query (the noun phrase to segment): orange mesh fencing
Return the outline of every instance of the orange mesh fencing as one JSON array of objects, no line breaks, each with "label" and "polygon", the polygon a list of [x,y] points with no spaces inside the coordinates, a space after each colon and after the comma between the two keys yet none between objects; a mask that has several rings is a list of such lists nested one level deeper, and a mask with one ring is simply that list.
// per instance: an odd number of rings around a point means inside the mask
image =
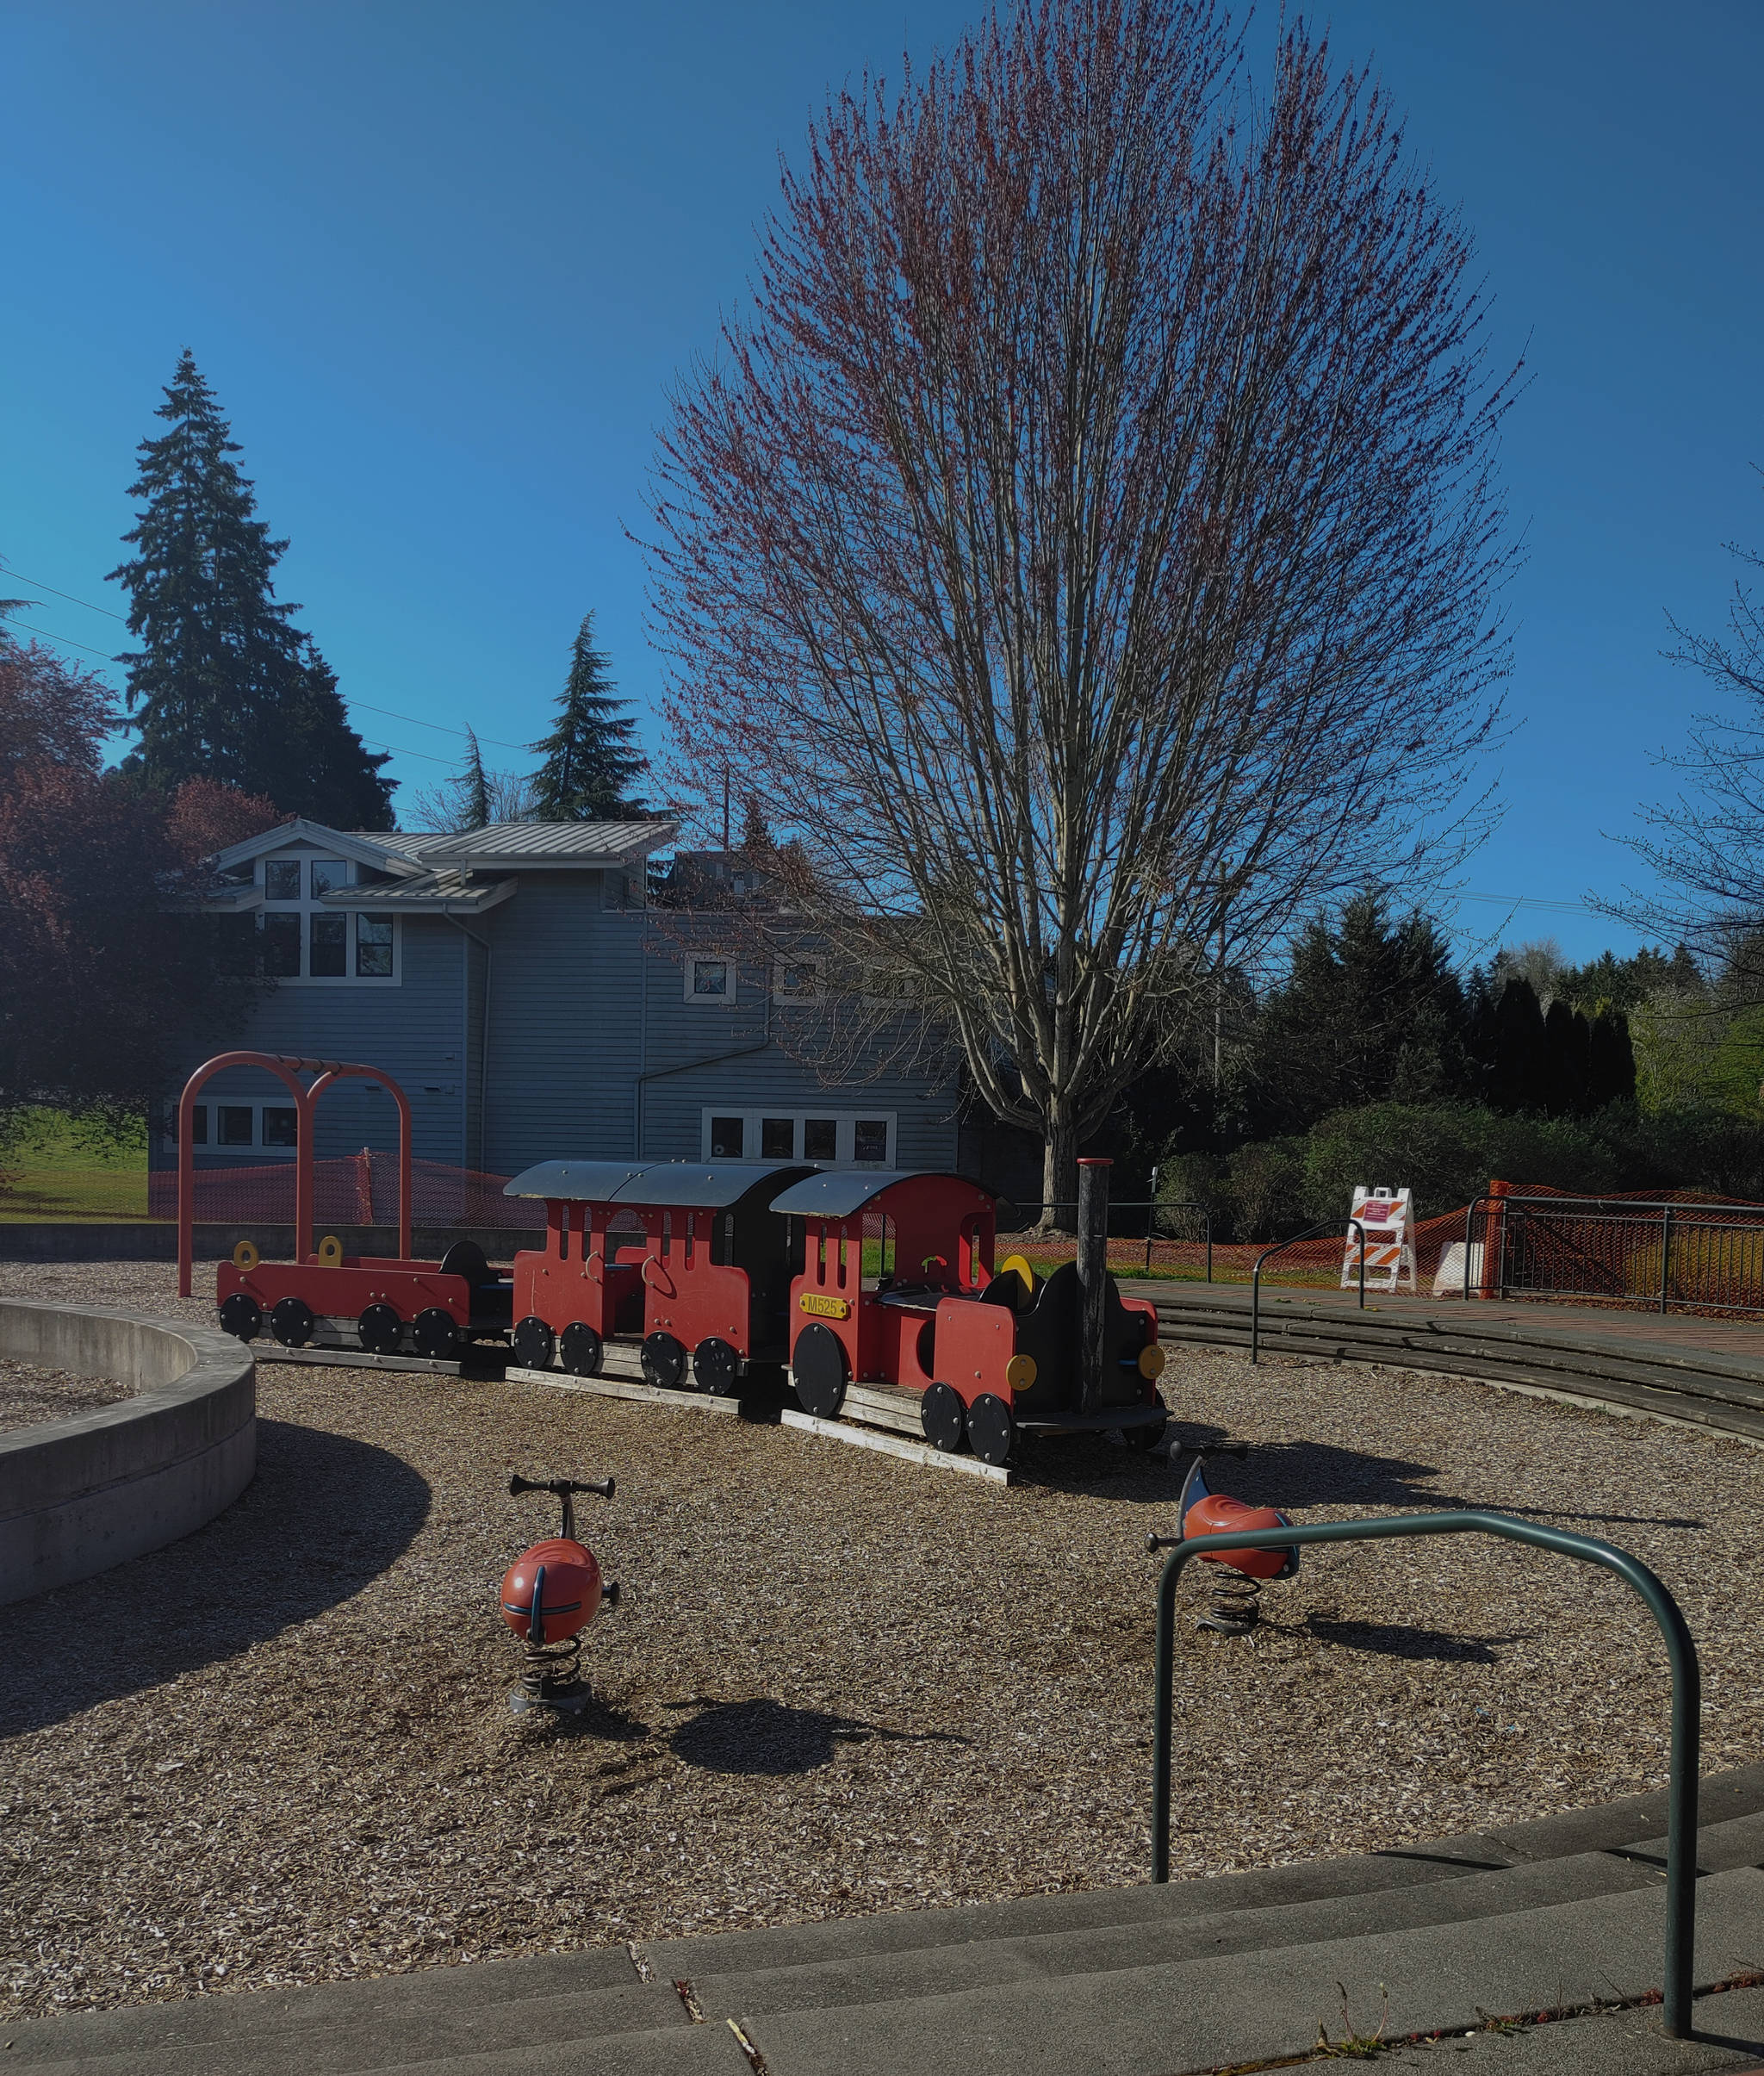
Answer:
[{"label": "orange mesh fencing", "polygon": [[[544,1222],[540,1206],[502,1194],[507,1178],[422,1159],[412,1160],[412,1222],[413,1226],[534,1229]],[[320,1226],[395,1226],[398,1215],[398,1163],[394,1153],[363,1150],[357,1154],[314,1161],[315,1216]],[[196,1168],[195,1217],[198,1223],[292,1223],[295,1216],[295,1164],[289,1162],[250,1166]],[[149,1215],[157,1219],[177,1218],[176,1172],[158,1170],[149,1177]]]}]

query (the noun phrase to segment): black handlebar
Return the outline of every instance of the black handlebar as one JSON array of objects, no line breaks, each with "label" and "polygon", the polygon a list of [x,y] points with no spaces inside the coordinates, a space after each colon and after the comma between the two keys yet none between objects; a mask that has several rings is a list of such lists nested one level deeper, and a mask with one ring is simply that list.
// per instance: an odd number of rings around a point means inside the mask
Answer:
[{"label": "black handlebar", "polygon": [[543,1491],[562,1499],[576,1494],[592,1493],[610,1499],[615,1495],[615,1479],[611,1476],[601,1482],[582,1482],[562,1479],[550,1481],[530,1480],[515,1474],[511,1476],[508,1490],[511,1495],[518,1495],[525,1492]]}]

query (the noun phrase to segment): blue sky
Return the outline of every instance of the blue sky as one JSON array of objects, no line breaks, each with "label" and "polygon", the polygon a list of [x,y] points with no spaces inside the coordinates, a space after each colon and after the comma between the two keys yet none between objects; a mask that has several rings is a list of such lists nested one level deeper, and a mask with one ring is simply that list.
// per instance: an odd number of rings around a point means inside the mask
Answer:
[{"label": "blue sky", "polygon": [[[712,344],[719,311],[738,300],[778,173],[829,85],[948,40],[971,16],[961,5],[662,4],[637,10],[537,0],[506,10],[443,1],[59,3],[6,16],[7,120],[0,134],[7,314],[0,332],[0,551],[48,634],[110,654],[123,631],[41,586],[113,607],[133,456],[181,345],[189,344],[233,420],[268,521],[292,540],[281,583],[339,672],[363,733],[398,751],[392,772],[417,787],[444,776],[470,720],[498,762],[543,729],[579,616],[591,606],[623,689],[646,710],[661,674],[645,640],[642,564],[624,529],[642,527],[644,476],[670,376]],[[1764,14],[1753,0],[1346,0],[1326,16],[1342,60],[1373,59],[1444,198],[1462,206],[1485,264],[1499,352],[1527,351],[1531,383],[1507,423],[1504,471],[1531,559],[1512,594],[1516,733],[1499,756],[1506,817],[1464,885],[1529,904],[1459,903],[1462,943],[1555,934],[1575,957],[1626,935],[1574,904],[1635,873],[1612,842],[1663,786],[1649,752],[1679,742],[1701,684],[1660,660],[1666,612],[1712,628],[1734,574],[1723,542],[1764,544],[1763,202],[1755,130]]]}]

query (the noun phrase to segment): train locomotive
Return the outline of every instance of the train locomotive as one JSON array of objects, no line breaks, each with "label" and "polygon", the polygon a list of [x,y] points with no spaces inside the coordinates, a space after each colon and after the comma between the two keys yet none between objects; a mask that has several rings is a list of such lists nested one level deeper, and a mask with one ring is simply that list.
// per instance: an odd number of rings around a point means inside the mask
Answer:
[{"label": "train locomotive", "polygon": [[[1157,1387],[1165,1360],[1153,1305],[1123,1295],[1106,1267],[1100,1218],[1082,1233],[1078,1258],[1040,1278],[1020,1255],[995,1266],[996,1199],[956,1173],[819,1168],[809,1164],[545,1161],[509,1182],[506,1195],[545,1203],[545,1245],[516,1252],[510,1273],[492,1268],[477,1242],[463,1234],[433,1263],[411,1258],[407,1116],[401,1098],[400,1252],[394,1257],[345,1256],[334,1235],[312,1245],[310,1098],[301,1106],[295,1260],[268,1263],[245,1241],[217,1271],[221,1326],[248,1341],[265,1328],[284,1346],[357,1344],[369,1352],[444,1358],[472,1341],[494,1342],[526,1368],[597,1376],[612,1344],[637,1349],[643,1377],[655,1387],[735,1395],[748,1381],[788,1383],[808,1415],[839,1419],[853,1390],[908,1395],[927,1441],[945,1452],[967,1445],[987,1464],[1003,1464],[1022,1434],[1119,1430],[1131,1445],[1150,1449],[1162,1437],[1168,1416]],[[193,1243],[193,1187],[180,1188],[180,1259],[186,1293]],[[340,1075],[373,1072],[330,1064],[312,1092]],[[1086,1190],[1106,1164],[1087,1163]],[[321,1062],[275,1061],[290,1072]]]}]

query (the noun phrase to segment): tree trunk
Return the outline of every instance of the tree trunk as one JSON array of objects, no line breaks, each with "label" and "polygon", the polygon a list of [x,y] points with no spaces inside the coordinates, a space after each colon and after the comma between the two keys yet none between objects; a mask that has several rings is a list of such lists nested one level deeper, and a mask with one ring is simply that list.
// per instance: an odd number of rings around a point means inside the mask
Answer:
[{"label": "tree trunk", "polygon": [[1066,1233],[1077,1232],[1076,1128],[1070,1106],[1056,1101],[1047,1119],[1045,1131],[1041,1218],[1041,1229]]}]

